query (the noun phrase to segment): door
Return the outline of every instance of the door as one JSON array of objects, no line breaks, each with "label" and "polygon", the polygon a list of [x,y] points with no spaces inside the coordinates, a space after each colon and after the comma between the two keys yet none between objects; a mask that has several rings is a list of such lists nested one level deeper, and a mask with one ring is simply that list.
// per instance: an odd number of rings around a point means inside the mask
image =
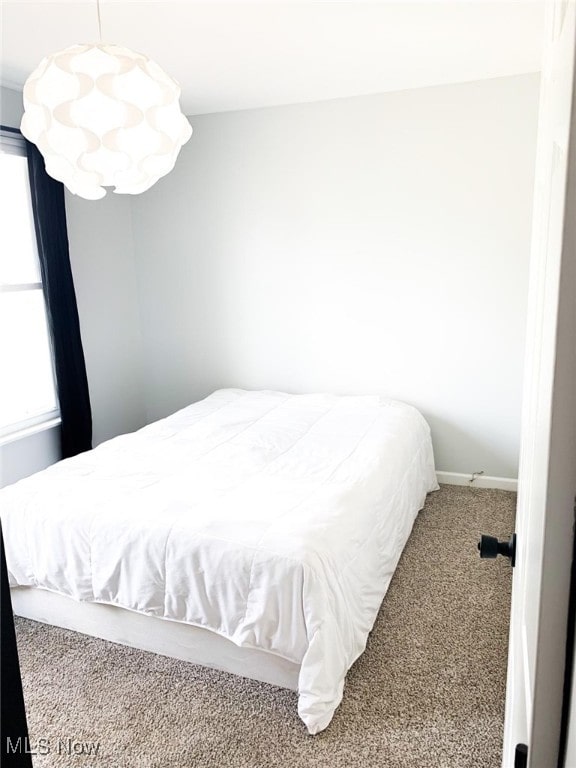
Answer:
[{"label": "door", "polygon": [[528,744],[528,766],[535,768],[556,768],[558,757],[564,676],[564,666],[576,480],[576,178],[575,166],[576,134],[572,113],[576,20],[575,2],[546,3],[546,31],[542,78],[534,206],[523,412],[516,529],[518,545],[513,581],[503,763],[504,768],[514,767],[516,744]]}]

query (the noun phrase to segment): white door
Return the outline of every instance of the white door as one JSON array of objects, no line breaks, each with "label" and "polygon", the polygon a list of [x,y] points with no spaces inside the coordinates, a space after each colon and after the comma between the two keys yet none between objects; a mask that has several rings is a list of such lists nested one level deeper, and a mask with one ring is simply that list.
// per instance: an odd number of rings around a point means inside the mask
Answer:
[{"label": "white door", "polygon": [[556,768],[558,755],[564,676],[564,666],[576,480],[576,221],[576,179],[574,156],[569,160],[569,146],[576,155],[576,136],[572,116],[576,18],[575,2],[550,2],[546,4],[546,34],[542,78],[532,244],[525,383],[516,528],[518,547],[513,582],[503,767],[514,767],[516,744],[528,744],[528,766],[535,768]]}]

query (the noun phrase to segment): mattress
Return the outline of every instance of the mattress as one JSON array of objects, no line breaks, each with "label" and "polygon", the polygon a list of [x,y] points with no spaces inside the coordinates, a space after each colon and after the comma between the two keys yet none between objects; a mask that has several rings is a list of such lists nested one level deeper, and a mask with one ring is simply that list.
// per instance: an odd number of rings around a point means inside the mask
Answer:
[{"label": "mattress", "polygon": [[225,389],[137,432],[112,439],[93,450],[66,460],[0,491],[0,509],[11,586],[43,588],[83,601],[117,605],[128,610],[203,627],[243,647],[261,649],[300,665],[298,713],[312,735],[327,727],[342,697],[346,672],[362,652],[419,508],[437,486],[429,427],[414,407],[377,396],[298,395]]}]

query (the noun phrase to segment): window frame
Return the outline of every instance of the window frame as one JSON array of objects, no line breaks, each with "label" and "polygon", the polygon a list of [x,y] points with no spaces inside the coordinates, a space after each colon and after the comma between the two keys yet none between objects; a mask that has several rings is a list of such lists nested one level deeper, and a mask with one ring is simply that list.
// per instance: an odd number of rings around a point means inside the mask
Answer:
[{"label": "window frame", "polygon": [[[53,345],[51,335],[49,330],[48,341],[56,404],[55,408],[20,419],[5,425],[0,425],[0,446],[34,433],[59,425],[61,421]],[[0,129],[0,154],[10,154],[27,158],[26,147],[24,137],[15,129],[8,131],[3,125]],[[36,282],[0,284],[0,294],[36,290],[41,290],[46,301],[43,283],[41,279]],[[34,221],[30,223],[34,228]]]}]

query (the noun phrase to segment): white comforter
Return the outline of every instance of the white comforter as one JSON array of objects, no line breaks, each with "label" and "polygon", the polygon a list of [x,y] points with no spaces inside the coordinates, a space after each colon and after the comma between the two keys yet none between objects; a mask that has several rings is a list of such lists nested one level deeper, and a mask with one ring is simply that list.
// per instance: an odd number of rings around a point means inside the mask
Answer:
[{"label": "white comforter", "polygon": [[429,428],[417,409],[376,396],[289,395],[275,392],[221,391],[137,432],[117,438],[0,491],[0,506],[11,585],[42,587],[84,601],[102,602],[207,628],[241,645],[263,649],[300,664],[298,712],[311,734],[327,727],[342,697],[346,672],[363,650],[400,555],[427,492],[437,488]]}]

